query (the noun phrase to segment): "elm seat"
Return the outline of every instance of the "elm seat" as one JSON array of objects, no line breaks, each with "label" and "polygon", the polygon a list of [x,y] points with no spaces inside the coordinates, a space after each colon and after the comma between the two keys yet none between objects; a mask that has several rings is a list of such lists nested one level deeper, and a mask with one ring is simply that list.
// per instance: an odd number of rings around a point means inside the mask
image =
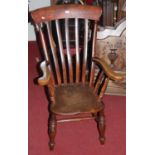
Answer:
[{"label": "elm seat", "polygon": [[81,113],[92,113],[100,111],[103,108],[102,103],[97,101],[97,97],[93,92],[93,91],[88,84],[84,84],[84,86],[82,83],[78,84],[74,84],[61,85],[56,87],[55,90],[55,102],[58,104],[53,105],[51,108],[51,110],[55,113],[63,115],[63,114],[67,115],[65,114],[71,115]]}]

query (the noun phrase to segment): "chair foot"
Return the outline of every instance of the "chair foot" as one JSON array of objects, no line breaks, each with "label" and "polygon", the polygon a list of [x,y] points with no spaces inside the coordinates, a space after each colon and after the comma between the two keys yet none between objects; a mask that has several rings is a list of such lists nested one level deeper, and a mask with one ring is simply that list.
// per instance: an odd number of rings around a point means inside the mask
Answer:
[{"label": "chair foot", "polygon": [[55,143],[53,142],[54,143],[50,142],[49,141],[49,146],[50,150],[54,150]]},{"label": "chair foot", "polygon": [[98,112],[97,127],[98,127],[99,135],[99,140],[101,144],[104,144],[105,142],[104,131],[105,133],[105,121],[103,113],[103,111],[99,111],[101,112]]},{"label": "chair foot", "polygon": [[49,120],[49,124],[48,129],[49,127],[48,131],[50,142],[49,141],[49,146],[50,150],[53,150],[55,145],[55,141],[56,131],[57,121],[56,123],[56,118],[55,114],[51,113],[50,112]]},{"label": "chair foot", "polygon": [[105,138],[103,137],[99,137],[100,144],[103,145],[105,142]]}]

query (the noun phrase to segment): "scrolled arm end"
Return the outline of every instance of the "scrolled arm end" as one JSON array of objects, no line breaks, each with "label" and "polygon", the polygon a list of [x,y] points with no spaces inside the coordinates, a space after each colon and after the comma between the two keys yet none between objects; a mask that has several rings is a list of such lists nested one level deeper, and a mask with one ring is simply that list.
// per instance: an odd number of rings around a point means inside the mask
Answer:
[{"label": "scrolled arm end", "polygon": [[41,62],[40,67],[43,73],[43,76],[39,78],[38,79],[38,84],[42,86],[44,86],[48,84],[50,80],[50,74],[49,70],[47,66],[47,62],[46,61],[42,61],[44,62]]},{"label": "scrolled arm end", "polygon": [[106,60],[101,59],[103,60],[99,59],[101,58],[95,57],[92,59],[97,65],[101,66],[101,67],[104,71],[105,73],[109,78],[110,79],[117,82],[124,82],[126,78],[126,74],[122,73],[117,73],[112,70],[105,61]]}]

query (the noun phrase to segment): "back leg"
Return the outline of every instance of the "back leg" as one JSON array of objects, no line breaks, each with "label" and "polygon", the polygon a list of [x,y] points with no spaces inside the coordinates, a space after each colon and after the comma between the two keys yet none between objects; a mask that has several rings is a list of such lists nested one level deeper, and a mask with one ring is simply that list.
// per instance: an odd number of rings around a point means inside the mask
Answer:
[{"label": "back leg", "polygon": [[53,150],[55,145],[55,141],[56,131],[57,124],[56,119],[56,115],[55,114],[51,112],[49,117],[48,132],[50,141],[49,144],[50,150]]}]

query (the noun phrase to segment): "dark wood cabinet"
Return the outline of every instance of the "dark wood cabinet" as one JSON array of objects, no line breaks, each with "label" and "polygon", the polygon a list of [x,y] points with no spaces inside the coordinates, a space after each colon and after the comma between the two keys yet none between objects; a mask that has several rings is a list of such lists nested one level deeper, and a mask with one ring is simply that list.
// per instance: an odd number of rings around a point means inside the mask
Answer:
[{"label": "dark wood cabinet", "polygon": [[102,8],[104,11],[101,17],[100,21],[100,25],[103,26],[113,26],[114,24],[114,3],[110,0],[99,0],[99,4]]},{"label": "dark wood cabinet", "polygon": [[102,16],[101,16],[99,24],[104,27],[105,26],[113,26],[119,21],[123,18],[124,18],[126,14],[122,10],[123,7],[126,1],[127,0],[51,0],[51,4],[55,4],[72,3],[87,4],[90,5],[97,5],[101,6],[101,7],[103,11]]},{"label": "dark wood cabinet", "polygon": [[116,23],[121,20],[121,19],[125,17],[125,13],[122,11],[122,7],[124,6],[126,0],[98,0],[99,5],[102,7],[103,11],[102,17],[101,17],[100,21],[100,25],[103,26],[114,26],[115,24]]}]

